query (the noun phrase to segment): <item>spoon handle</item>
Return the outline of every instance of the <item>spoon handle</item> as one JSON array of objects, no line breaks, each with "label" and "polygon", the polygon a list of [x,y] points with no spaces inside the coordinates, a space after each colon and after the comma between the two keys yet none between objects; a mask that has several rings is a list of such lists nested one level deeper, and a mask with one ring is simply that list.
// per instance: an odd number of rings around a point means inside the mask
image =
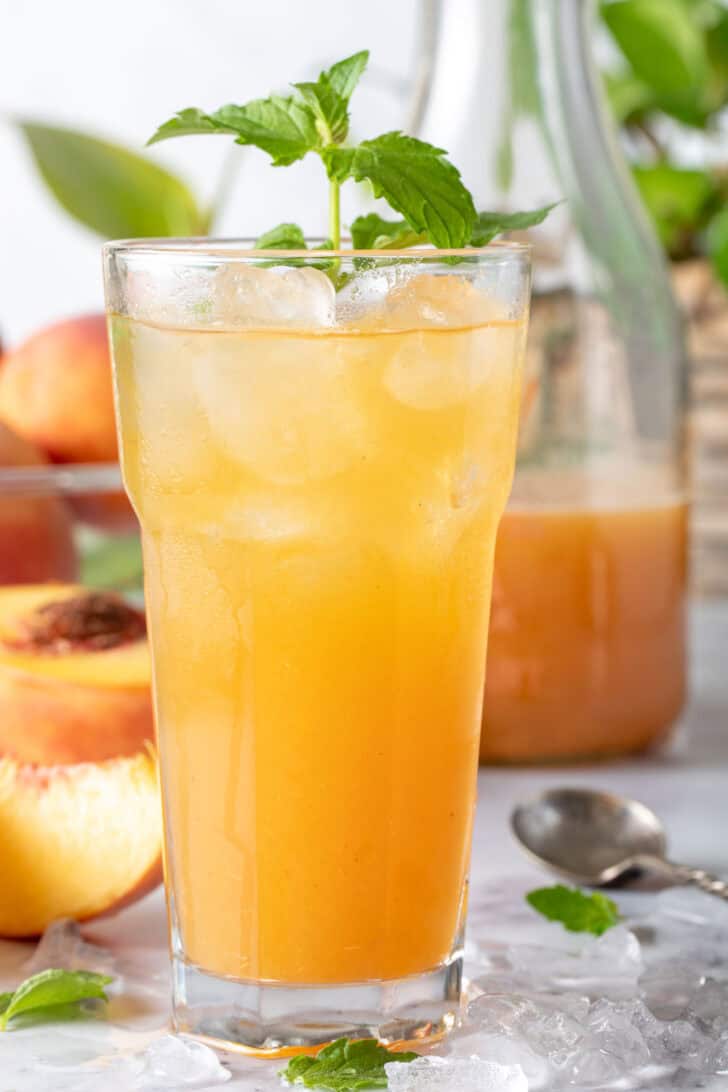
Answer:
[{"label": "spoon handle", "polygon": [[687,866],[671,863],[676,882],[688,885],[696,886],[705,892],[716,896],[728,901],[728,882],[704,870]]}]

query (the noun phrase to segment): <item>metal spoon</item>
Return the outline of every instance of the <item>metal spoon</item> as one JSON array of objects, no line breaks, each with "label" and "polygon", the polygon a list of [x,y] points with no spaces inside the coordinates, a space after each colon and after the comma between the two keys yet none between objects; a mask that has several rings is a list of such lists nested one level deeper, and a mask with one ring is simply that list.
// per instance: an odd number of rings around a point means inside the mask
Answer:
[{"label": "metal spoon", "polygon": [[709,893],[728,900],[728,883],[705,871],[674,863],[667,859],[665,832],[660,820],[650,809],[638,802],[607,793],[575,788],[561,788],[546,791],[531,802],[516,807],[510,818],[515,837],[530,854],[553,871],[577,883],[592,886],[617,885],[630,879],[637,873],[652,873],[666,885],[694,885]]}]

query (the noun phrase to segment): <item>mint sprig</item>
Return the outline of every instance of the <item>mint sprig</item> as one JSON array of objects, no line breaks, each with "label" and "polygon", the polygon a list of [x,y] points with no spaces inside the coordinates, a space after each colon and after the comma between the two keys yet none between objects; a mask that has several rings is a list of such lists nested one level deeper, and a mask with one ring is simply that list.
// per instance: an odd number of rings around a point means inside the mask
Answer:
[{"label": "mint sprig", "polygon": [[50,1019],[59,1007],[95,998],[108,1000],[103,988],[113,980],[109,976],[83,971],[72,972],[60,969],[50,969],[41,972],[23,981],[14,992],[0,994],[0,1031],[5,1031],[9,1022],[20,1015],[47,1010]]},{"label": "mint sprig", "polygon": [[534,890],[526,895],[527,902],[538,912],[550,920],[560,922],[568,930],[574,932],[586,932],[600,936],[610,928],[618,924],[621,919],[617,906],[611,899],[598,891],[587,894],[576,888],[570,888],[564,885],[556,885]]},{"label": "mint sprig", "polygon": [[[375,215],[360,217],[350,226],[355,249],[395,249],[430,243],[439,248],[459,248],[469,245],[481,246],[504,230],[527,227],[542,222],[551,206],[531,212],[508,214],[476,213],[471,195],[444,149],[395,130],[350,146],[345,143],[349,133],[349,102],[369,59],[368,51],[359,51],[322,72],[316,81],[294,83],[291,96],[272,95],[240,105],[229,104],[210,114],[196,108],[185,108],[165,123],[150,137],[149,144],[184,135],[232,134],[238,144],[257,146],[270,156],[274,166],[289,166],[313,152],[323,163],[329,182],[329,236],[332,250],[341,248],[340,188],[347,180],[370,183],[374,196],[383,199],[403,218],[393,223]],[[303,231],[287,223],[260,238],[274,240],[268,247],[289,249],[302,249]]]},{"label": "mint sprig", "polygon": [[388,1062],[412,1062],[419,1056],[412,1052],[393,1052],[373,1039],[350,1040],[342,1037],[325,1047],[314,1056],[305,1054],[293,1056],[279,1075],[288,1083],[311,1089],[323,1089],[332,1092],[356,1092],[360,1089],[387,1088],[387,1079],[384,1067]]},{"label": "mint sprig", "polygon": [[369,55],[368,51],[361,51],[337,63],[328,70],[321,73],[316,82],[301,82],[293,85],[314,114],[318,131],[324,145],[341,143],[347,138],[349,127],[348,107],[351,96],[368,63]]}]

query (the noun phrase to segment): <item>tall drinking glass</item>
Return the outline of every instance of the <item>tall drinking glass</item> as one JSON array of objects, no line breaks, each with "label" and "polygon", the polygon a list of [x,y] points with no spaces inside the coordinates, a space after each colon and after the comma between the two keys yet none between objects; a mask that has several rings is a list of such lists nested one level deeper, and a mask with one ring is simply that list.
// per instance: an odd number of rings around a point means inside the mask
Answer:
[{"label": "tall drinking glass", "polygon": [[341,1035],[400,1040],[426,1037],[447,1028],[459,997],[494,540],[511,483],[528,303],[528,251],[508,244],[458,252],[255,252],[240,242],[178,241],[113,243],[105,248],[105,274],[125,484],[142,525],[166,837],[166,873],[177,1029],[262,1053],[325,1042]]}]

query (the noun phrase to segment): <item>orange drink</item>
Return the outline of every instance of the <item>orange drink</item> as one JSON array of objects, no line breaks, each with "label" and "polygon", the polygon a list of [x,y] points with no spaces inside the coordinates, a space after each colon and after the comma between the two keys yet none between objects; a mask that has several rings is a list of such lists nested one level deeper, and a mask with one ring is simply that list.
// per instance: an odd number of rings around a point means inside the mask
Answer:
[{"label": "orange drink", "polygon": [[[182,268],[180,304],[133,303],[134,248],[112,252],[111,325],[125,484],[142,524],[166,833],[166,856],[178,1027],[268,1050],[284,1045],[293,1025],[299,1042],[319,1042],[340,1033],[402,1038],[441,1026],[457,997],[477,762],[494,541],[512,477],[526,306],[526,258],[519,247],[473,252],[463,264],[444,264],[436,253],[341,266],[353,279],[336,293],[325,273],[315,268],[258,268],[239,253],[203,256],[213,268],[197,297],[182,283],[195,258],[171,256]],[[145,256],[145,276],[168,276],[170,255],[163,246]],[[121,267],[126,295],[112,284]]]},{"label": "orange drink", "polygon": [[[667,488],[656,475],[634,467],[606,481],[567,471],[543,488],[543,473],[523,471],[498,533],[481,752],[485,761],[525,761],[604,757],[639,751],[662,739],[681,711],[685,694],[686,504],[682,495]],[[535,502],[539,488],[557,500],[547,505]]]}]

